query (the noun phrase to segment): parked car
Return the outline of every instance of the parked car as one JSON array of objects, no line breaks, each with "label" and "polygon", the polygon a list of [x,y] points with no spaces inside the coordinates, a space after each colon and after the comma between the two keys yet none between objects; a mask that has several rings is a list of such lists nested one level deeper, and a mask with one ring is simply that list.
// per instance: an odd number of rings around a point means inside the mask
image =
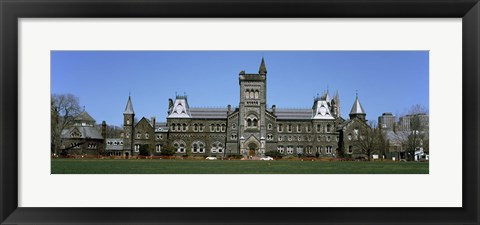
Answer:
[{"label": "parked car", "polygon": [[214,157],[209,156],[211,157],[206,157],[206,160],[218,160],[216,159],[218,158]]},{"label": "parked car", "polygon": [[260,158],[260,160],[274,160],[272,157],[268,156]]}]

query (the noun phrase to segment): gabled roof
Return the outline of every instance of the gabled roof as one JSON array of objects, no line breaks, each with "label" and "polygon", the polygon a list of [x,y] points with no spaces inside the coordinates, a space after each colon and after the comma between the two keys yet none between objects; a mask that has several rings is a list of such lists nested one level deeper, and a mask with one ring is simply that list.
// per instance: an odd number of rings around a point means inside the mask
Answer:
[{"label": "gabled roof", "polygon": [[71,134],[74,130],[78,130],[76,131],[80,132],[80,138],[85,139],[85,138],[92,139],[103,139],[103,138],[99,130],[94,127],[88,126],[76,126],[69,129],[64,129],[62,132],[61,137],[66,139],[71,138]]},{"label": "gabled roof", "polygon": [[126,107],[125,106],[124,114],[134,114],[134,111],[133,106],[131,101],[131,97],[129,96]]},{"label": "gabled roof", "polygon": [[82,112],[76,117],[75,118],[76,121],[94,121],[92,122],[96,121],[85,111]]},{"label": "gabled roof", "polygon": [[358,97],[357,95],[351,110],[350,113],[351,114],[366,114],[364,110],[359,101]]}]

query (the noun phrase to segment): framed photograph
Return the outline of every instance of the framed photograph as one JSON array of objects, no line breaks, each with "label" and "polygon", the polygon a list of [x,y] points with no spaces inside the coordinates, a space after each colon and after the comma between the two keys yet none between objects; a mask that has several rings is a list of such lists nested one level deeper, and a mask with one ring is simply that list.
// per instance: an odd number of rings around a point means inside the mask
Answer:
[{"label": "framed photograph", "polygon": [[478,98],[480,6],[477,1],[334,1],[197,1],[39,1],[2,1],[1,28],[2,37],[0,187],[0,220],[2,224],[104,224],[182,223],[187,224],[233,223],[354,224],[479,224]]}]

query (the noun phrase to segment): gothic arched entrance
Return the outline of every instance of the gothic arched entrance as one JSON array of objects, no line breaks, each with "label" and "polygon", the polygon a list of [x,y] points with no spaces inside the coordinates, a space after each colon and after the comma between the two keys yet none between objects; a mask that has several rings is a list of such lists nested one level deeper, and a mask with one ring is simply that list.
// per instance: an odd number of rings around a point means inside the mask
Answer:
[{"label": "gothic arched entrance", "polygon": [[128,159],[129,157],[129,152],[125,152],[125,159]]},{"label": "gothic arched entrance", "polygon": [[258,145],[254,143],[250,143],[249,145],[248,143],[248,155],[251,156],[255,156],[256,154],[257,149],[258,151]]}]

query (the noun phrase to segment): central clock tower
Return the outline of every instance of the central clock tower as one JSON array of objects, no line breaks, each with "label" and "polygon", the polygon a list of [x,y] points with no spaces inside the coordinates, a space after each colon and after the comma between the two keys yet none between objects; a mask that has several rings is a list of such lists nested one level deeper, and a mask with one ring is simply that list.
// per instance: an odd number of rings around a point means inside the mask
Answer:
[{"label": "central clock tower", "polygon": [[251,156],[263,156],[265,153],[265,145],[266,129],[265,122],[266,100],[266,78],[267,72],[264,59],[262,59],[258,73],[252,74],[248,74],[243,71],[240,72],[239,76],[240,94],[239,113],[240,113],[238,122],[239,126],[240,148],[240,154]]}]

